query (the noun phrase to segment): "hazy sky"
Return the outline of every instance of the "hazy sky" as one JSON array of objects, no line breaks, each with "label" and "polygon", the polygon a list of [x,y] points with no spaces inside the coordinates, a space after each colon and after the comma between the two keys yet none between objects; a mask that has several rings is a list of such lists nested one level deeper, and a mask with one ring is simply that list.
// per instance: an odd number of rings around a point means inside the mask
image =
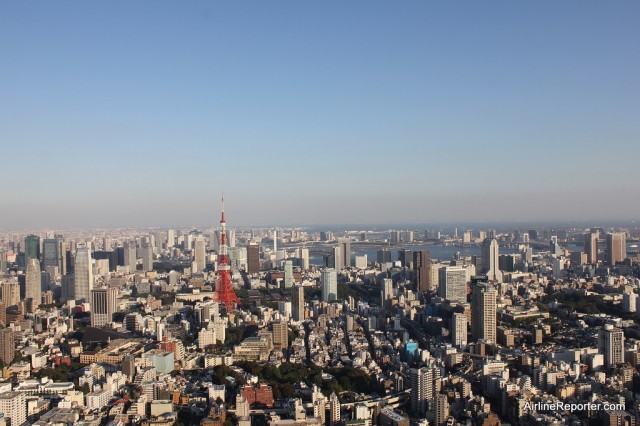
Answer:
[{"label": "hazy sky", "polygon": [[640,203],[640,2],[636,1],[260,1],[155,1],[0,2],[0,167],[3,177],[0,219],[1,229],[136,226],[212,225],[217,221],[220,195],[223,190],[230,224],[308,224],[583,219],[639,219]]}]

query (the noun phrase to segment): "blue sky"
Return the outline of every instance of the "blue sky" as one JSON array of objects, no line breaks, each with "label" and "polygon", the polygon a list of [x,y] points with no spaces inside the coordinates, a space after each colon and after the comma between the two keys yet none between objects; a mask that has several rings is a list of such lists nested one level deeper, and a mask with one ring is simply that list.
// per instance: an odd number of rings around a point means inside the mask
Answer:
[{"label": "blue sky", "polygon": [[596,2],[582,0],[557,2],[444,2],[440,1],[258,2],[125,2],[0,2],[0,162],[4,177],[1,228],[214,225],[221,195],[224,190],[230,224],[307,224],[529,220],[572,220],[637,219],[640,208],[640,80],[640,4],[636,1]]}]

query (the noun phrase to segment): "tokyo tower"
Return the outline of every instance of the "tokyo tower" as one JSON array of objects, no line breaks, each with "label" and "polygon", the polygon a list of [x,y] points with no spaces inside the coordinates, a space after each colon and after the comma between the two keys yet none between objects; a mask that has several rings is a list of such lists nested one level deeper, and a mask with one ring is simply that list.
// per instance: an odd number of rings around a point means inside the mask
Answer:
[{"label": "tokyo tower", "polygon": [[224,211],[224,200],[222,197],[222,213],[220,223],[220,251],[218,257],[218,275],[216,285],[216,289],[217,301],[224,304],[228,312],[234,310],[235,306],[240,306],[241,304],[233,289],[231,280],[227,242],[226,231],[226,225]]}]

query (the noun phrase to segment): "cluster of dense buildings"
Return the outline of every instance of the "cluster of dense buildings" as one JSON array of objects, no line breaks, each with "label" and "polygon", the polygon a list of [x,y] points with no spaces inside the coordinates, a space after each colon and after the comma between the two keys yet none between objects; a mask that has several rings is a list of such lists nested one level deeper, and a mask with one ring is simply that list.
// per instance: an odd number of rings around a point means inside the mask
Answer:
[{"label": "cluster of dense buildings", "polygon": [[[243,303],[231,308],[217,300],[216,283],[221,247],[220,232],[118,230],[41,235],[0,234],[0,414],[0,424],[88,425],[257,424],[286,425],[382,425],[617,424],[633,425],[640,414],[640,327],[639,318],[640,257],[632,242],[638,239],[638,230],[592,230],[467,231],[459,232],[400,230],[388,232],[311,232],[301,229],[227,230],[225,250],[235,289]],[[427,245],[473,247],[473,255],[454,254],[451,259],[437,259]],[[362,253],[362,247],[377,249],[375,262]],[[298,377],[272,371],[290,371],[297,364]]]}]

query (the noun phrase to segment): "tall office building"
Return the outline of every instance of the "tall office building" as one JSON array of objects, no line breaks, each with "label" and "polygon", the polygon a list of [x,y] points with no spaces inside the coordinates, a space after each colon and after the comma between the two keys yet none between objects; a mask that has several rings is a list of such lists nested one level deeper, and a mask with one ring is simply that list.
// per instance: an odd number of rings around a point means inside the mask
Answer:
[{"label": "tall office building", "polygon": [[6,255],[4,251],[0,249],[0,275],[4,274],[6,271]]},{"label": "tall office building", "polygon": [[259,245],[254,243],[249,243],[246,248],[247,252],[247,274],[254,274],[259,273],[260,267],[260,260]]},{"label": "tall office building", "polygon": [[292,293],[292,318],[294,321],[301,322],[305,320],[305,312],[304,291],[304,287],[301,285],[294,285]]},{"label": "tall office building", "polygon": [[300,247],[299,252],[300,265],[303,271],[305,271],[309,269],[309,249],[307,248],[301,248]]},{"label": "tall office building", "polygon": [[6,281],[2,283],[2,300],[6,308],[18,305],[21,299],[20,296],[20,287],[18,281]]},{"label": "tall office building", "polygon": [[273,233],[273,249],[274,253],[277,252],[277,230],[274,230]]},{"label": "tall office building", "polygon": [[326,266],[334,268],[338,273],[344,269],[343,260],[344,258],[342,252],[342,245],[334,246],[332,250],[333,251],[331,256],[329,260],[330,260],[329,264]]},{"label": "tall office building", "polygon": [[293,287],[294,283],[293,266],[293,262],[289,260],[288,260],[284,262],[284,285],[285,289],[287,289]]},{"label": "tall office building", "polygon": [[130,272],[136,272],[137,267],[136,245],[135,241],[124,242],[124,266],[128,266]]},{"label": "tall office building", "polygon": [[166,245],[167,249],[170,249],[174,247],[175,245],[175,231],[171,229],[170,228],[167,232],[167,241]]},{"label": "tall office building", "polygon": [[458,347],[466,343],[467,339],[468,323],[466,315],[458,312],[453,314],[451,321],[451,328],[452,344],[457,347]]},{"label": "tall office building", "polygon": [[41,277],[40,262],[35,258],[29,258],[27,261],[27,265],[25,279],[25,299],[31,299],[35,308],[40,305],[42,301]]},{"label": "tall office building", "polygon": [[471,310],[472,316],[471,325],[472,337],[474,341],[480,339],[496,343],[497,302],[497,290],[492,284],[476,280],[472,280],[472,303]]},{"label": "tall office building", "polygon": [[439,296],[453,302],[466,303],[467,299],[467,269],[463,267],[451,266],[439,269],[439,285],[438,292]]},{"label": "tall office building", "polygon": [[91,327],[101,327],[111,322],[113,315],[116,311],[117,307],[117,288],[113,287],[104,287],[91,290],[91,298],[90,302],[91,314]]},{"label": "tall office building", "polygon": [[206,268],[206,250],[205,241],[203,236],[199,236],[195,238],[194,253],[194,259],[196,266],[196,270],[192,272],[203,272]]},{"label": "tall office building", "polygon": [[0,331],[0,358],[7,366],[13,362],[15,354],[15,347],[14,334],[12,330],[8,328],[2,328]]},{"label": "tall office building", "polygon": [[377,256],[376,261],[381,264],[391,262],[391,251],[387,249],[382,249],[377,251]]},{"label": "tall office building", "polygon": [[482,245],[482,273],[486,274],[489,280],[501,282],[502,280],[502,274],[499,268],[499,246],[497,240],[493,239],[485,239]]},{"label": "tall office building", "polygon": [[401,249],[398,253],[398,259],[403,267],[410,268],[413,258],[413,253],[411,250],[405,249]]},{"label": "tall office building", "polygon": [[599,352],[604,355],[604,360],[606,368],[612,368],[620,364],[624,363],[624,331],[609,324],[606,324],[599,332],[598,343]]},{"label": "tall office building", "polygon": [[148,243],[142,243],[142,259],[143,271],[148,272],[153,270],[153,247]]},{"label": "tall office building", "polygon": [[90,248],[85,246],[79,246],[76,251],[75,259],[74,290],[74,296],[76,300],[83,300],[88,302],[90,297],[90,292],[93,288],[93,274],[91,252]]},{"label": "tall office building", "polygon": [[606,251],[607,263],[612,266],[619,262],[621,262],[627,257],[626,246],[626,235],[623,233],[610,233],[606,235]]},{"label": "tall office building", "polygon": [[24,254],[25,252],[25,259],[40,259],[40,239],[37,235],[30,235],[26,236],[24,241],[25,243]]},{"label": "tall office building", "polygon": [[321,278],[322,300],[330,302],[337,300],[337,273],[335,269],[329,268],[322,271]]},{"label": "tall office building", "polygon": [[351,259],[351,239],[347,237],[348,238],[338,238],[338,245],[341,249],[341,263],[342,269],[350,268],[352,266]]},{"label": "tall office building", "polygon": [[420,292],[426,292],[431,289],[430,270],[430,252],[426,250],[413,251],[413,266],[416,288]]},{"label": "tall office building", "polygon": [[587,262],[590,264],[597,264],[598,244],[598,233],[594,232],[589,232],[584,235],[584,250],[587,255]]},{"label": "tall office building", "polygon": [[65,272],[63,266],[64,253],[63,252],[63,242],[61,238],[55,238],[51,239],[43,239],[43,269],[46,270],[52,267],[57,267],[58,274],[64,275]]}]

